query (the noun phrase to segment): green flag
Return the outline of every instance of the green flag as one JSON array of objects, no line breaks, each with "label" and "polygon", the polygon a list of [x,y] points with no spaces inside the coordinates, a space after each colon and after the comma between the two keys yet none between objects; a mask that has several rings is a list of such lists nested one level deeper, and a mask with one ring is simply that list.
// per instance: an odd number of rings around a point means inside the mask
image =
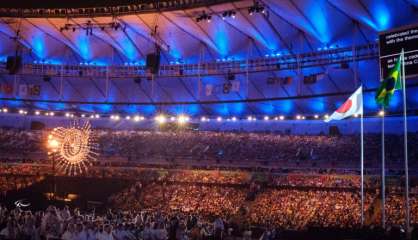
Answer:
[{"label": "green flag", "polygon": [[393,68],[389,70],[389,74],[388,75],[381,83],[376,93],[375,97],[376,103],[385,107],[385,108],[388,107],[391,99],[394,94],[395,90],[398,90],[402,88],[401,77],[401,64],[403,52],[399,55],[399,56],[398,60]]}]

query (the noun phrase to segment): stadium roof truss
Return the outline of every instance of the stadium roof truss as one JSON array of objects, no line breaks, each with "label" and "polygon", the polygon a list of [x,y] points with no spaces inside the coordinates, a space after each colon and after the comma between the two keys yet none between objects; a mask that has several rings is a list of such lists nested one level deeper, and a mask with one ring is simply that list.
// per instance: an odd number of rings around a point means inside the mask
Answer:
[{"label": "stadium roof truss", "polygon": [[[97,8],[59,9],[0,9],[0,58],[3,62],[17,51],[23,55],[24,66],[18,75],[8,75],[4,68],[5,62],[1,66],[0,84],[10,84],[17,87],[12,93],[0,92],[1,104],[54,110],[75,108],[91,112],[140,112],[144,114],[154,114],[161,111],[194,115],[305,114],[330,112],[344,100],[345,94],[353,90],[362,82],[367,89],[376,88],[379,74],[377,37],[378,32],[403,25],[417,23],[418,15],[418,2],[411,0],[394,1],[380,0],[314,0],[212,1],[163,1],[159,4],[143,4]],[[144,69],[146,55],[155,51],[156,46],[161,49],[161,68],[158,75],[150,77]],[[17,89],[18,84],[41,84],[40,96],[19,96]],[[365,97],[366,110],[376,110],[372,92]],[[223,85],[233,80],[240,82],[233,91],[223,92]],[[409,105],[416,105],[418,101],[415,87],[411,87]],[[24,101],[10,101],[15,98],[63,101],[59,103]],[[316,84],[304,84],[304,76],[316,76]],[[280,100],[267,100],[263,102],[252,102],[247,100],[263,98]],[[399,109],[401,101],[398,97],[394,104]],[[127,105],[112,105],[112,102],[123,102]],[[210,94],[206,91],[209,84],[213,88]],[[104,102],[98,105],[88,104],[90,102]],[[173,104],[161,105],[160,101]],[[73,104],[63,102],[79,102]]]}]

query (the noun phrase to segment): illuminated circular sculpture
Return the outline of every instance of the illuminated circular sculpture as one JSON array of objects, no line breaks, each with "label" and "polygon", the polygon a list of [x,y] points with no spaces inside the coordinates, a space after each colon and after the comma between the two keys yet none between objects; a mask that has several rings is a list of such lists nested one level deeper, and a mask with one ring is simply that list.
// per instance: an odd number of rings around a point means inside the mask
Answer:
[{"label": "illuminated circular sculpture", "polygon": [[97,146],[93,132],[90,124],[87,120],[81,125],[78,121],[74,121],[68,128],[60,127],[54,129],[48,137],[48,146],[54,159],[56,157],[56,167],[61,172],[68,175],[77,175],[85,172],[92,163],[92,162],[96,161],[97,153]]}]

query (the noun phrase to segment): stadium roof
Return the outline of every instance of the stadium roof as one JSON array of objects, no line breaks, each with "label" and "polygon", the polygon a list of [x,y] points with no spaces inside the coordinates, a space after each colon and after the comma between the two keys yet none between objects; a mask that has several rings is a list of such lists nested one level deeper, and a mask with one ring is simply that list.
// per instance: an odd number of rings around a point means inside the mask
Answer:
[{"label": "stadium roof", "polygon": [[46,0],[17,0],[13,1],[3,1],[0,3],[0,7],[7,8],[31,9],[44,8],[71,8],[94,7],[101,7],[116,6],[120,6],[134,4],[144,4],[148,3],[159,2],[160,1],[146,0],[103,0],[99,1],[95,0],[73,0],[69,1],[69,0],[64,1]]},{"label": "stadium roof", "polygon": [[[43,4],[33,1],[8,1],[0,6],[10,8],[1,10],[0,27],[0,53],[3,59],[7,56],[15,54],[16,46],[21,47],[25,63],[42,62],[54,64],[77,65],[81,63],[95,66],[105,66],[137,64],[143,65],[147,54],[155,52],[155,43],[162,48],[161,57],[162,65],[190,64],[266,58],[281,55],[297,56],[304,53],[316,53],[325,50],[376,43],[378,32],[418,22],[418,2],[414,0],[391,1],[387,0],[290,0],[276,1],[272,0],[258,1],[265,11],[248,12],[255,5],[255,1],[245,0],[203,5],[198,1],[171,1],[182,5],[154,5],[145,1],[123,1],[113,5],[125,5],[120,8],[101,9],[97,6],[89,5],[94,1],[72,1],[70,10],[68,4],[59,5],[54,1],[47,1]],[[153,114],[158,111],[173,113],[185,112],[192,115],[309,114],[331,112],[362,82],[369,89],[377,88],[379,76],[378,60],[376,56],[357,62],[348,62],[348,68],[337,65],[319,65],[314,67],[244,73],[238,73],[233,76],[241,83],[238,91],[225,94],[221,91],[205,94],[205,85],[222,86],[226,81],[227,75],[210,75],[167,77],[157,77],[155,82],[142,79],[140,84],[134,82],[132,78],[110,80],[109,86],[105,86],[104,80],[99,78],[68,78],[52,77],[51,81],[44,81],[42,75],[18,76],[21,82],[42,85],[41,97],[25,97],[32,99],[74,101],[78,104],[34,103],[3,101],[3,105],[30,106],[43,109],[79,109],[98,112],[139,112],[145,114]],[[293,77],[289,85],[269,84],[267,79],[273,77]],[[315,84],[309,85],[303,84],[303,75],[317,74],[321,76]],[[366,98],[366,110],[377,110],[371,93]],[[416,106],[418,102],[416,91],[411,88],[410,106]],[[199,101],[215,101],[237,100],[233,103],[199,104]],[[15,76],[3,75],[0,82],[13,84]],[[261,102],[246,102],[245,99],[264,99],[278,99]],[[133,104],[111,105],[112,102],[145,103],[137,105]],[[92,10],[78,11],[75,7],[97,7]],[[400,107],[401,97],[395,96],[394,106]],[[185,103],[160,106],[160,102],[181,102]],[[79,103],[92,101],[107,103],[96,105]],[[14,98],[9,94],[1,93],[1,98]],[[302,96],[317,96],[311,99]],[[413,86],[417,80],[410,80]],[[192,2],[190,7],[185,2]]]}]

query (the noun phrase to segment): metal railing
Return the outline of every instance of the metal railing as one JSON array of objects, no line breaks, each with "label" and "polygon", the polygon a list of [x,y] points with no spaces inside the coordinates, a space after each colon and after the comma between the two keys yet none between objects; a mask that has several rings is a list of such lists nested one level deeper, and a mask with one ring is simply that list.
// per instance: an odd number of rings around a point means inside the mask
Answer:
[{"label": "metal railing", "polygon": [[[353,47],[338,48],[315,52],[293,55],[287,55],[246,60],[240,60],[213,62],[208,62],[192,64],[179,64],[161,65],[155,77],[191,77],[217,75],[254,73],[259,72],[265,72],[306,68],[339,64],[378,58],[378,43],[369,44]],[[145,66],[133,66],[115,65],[111,66],[77,65],[28,64],[24,64],[18,75],[37,75],[55,77],[76,77],[81,78],[85,77],[118,78],[130,78],[141,77],[150,78],[151,74],[147,70]],[[0,73],[7,73],[5,62],[0,65]]]},{"label": "metal railing", "polygon": [[188,8],[196,8],[205,6],[230,2],[230,0],[161,0],[157,1],[145,1],[135,4],[116,6],[83,7],[73,8],[24,8],[26,9],[18,8],[0,8],[0,16],[4,17],[43,18],[57,18],[80,17],[112,16],[128,15],[133,14],[145,13],[163,11],[169,11]]}]

